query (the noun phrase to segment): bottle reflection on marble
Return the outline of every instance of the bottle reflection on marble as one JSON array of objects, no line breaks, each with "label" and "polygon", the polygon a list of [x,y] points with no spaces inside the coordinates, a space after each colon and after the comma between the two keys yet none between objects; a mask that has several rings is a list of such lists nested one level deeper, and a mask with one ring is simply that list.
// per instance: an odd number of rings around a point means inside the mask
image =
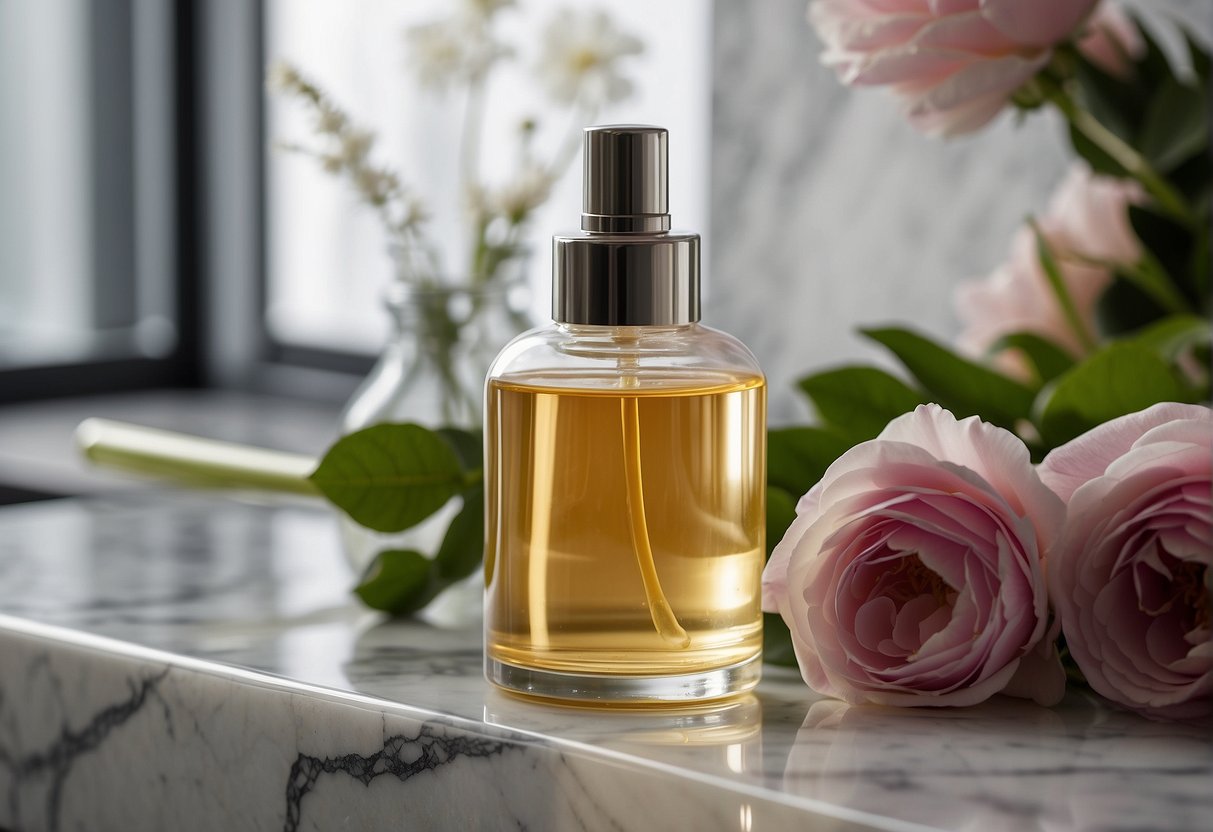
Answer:
[{"label": "bottle reflection on marble", "polygon": [[564,738],[632,754],[638,754],[674,765],[684,766],[706,774],[728,777],[760,774],[762,770],[762,740],[763,710],[761,701],[750,693],[726,701],[657,710],[633,707],[541,703],[506,692],[488,690],[485,695],[484,723],[512,730],[530,732],[548,730],[557,723]]}]

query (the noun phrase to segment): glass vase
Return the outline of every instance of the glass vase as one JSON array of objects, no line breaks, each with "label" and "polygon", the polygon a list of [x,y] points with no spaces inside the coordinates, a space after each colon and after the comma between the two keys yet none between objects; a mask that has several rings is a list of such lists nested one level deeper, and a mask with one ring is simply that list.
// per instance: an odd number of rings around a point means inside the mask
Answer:
[{"label": "glass vase", "polygon": [[510,268],[488,283],[450,286],[416,287],[397,281],[388,292],[384,302],[392,323],[388,343],[370,373],[345,406],[341,427],[345,434],[380,422],[412,422],[431,427],[479,428],[482,418],[483,387],[488,369],[500,347],[531,325],[525,311],[529,295],[525,278],[524,259],[502,265]]},{"label": "glass vase", "polygon": [[[418,285],[398,279],[385,295],[385,307],[392,321],[388,342],[374,367],[346,405],[341,418],[341,432],[348,433],[383,422],[412,422],[432,428],[447,427],[479,430],[483,416],[483,389],[489,365],[506,342],[532,325],[526,311],[529,299],[525,256],[518,255],[500,263],[489,280]],[[393,535],[371,531],[342,516],[342,534],[345,553],[356,574],[363,575],[379,552],[389,549],[409,549],[428,554],[436,552],[452,517],[462,508],[457,498],[434,515],[411,529]],[[450,621],[479,613],[481,584],[475,575],[466,587],[454,586],[427,607],[427,616]],[[449,596],[471,595],[474,582],[474,599],[452,601]]]}]

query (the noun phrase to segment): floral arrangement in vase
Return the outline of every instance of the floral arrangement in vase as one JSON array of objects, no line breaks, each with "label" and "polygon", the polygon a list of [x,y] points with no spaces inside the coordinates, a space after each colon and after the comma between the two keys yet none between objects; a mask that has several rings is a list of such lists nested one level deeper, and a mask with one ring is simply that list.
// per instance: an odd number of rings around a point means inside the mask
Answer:
[{"label": "floral arrangement in vase", "polygon": [[954,297],[964,328],[954,348],[900,326],[860,330],[901,362],[904,376],[860,365],[809,375],[798,384],[820,416],[820,424],[770,433],[769,559],[763,581],[768,660],[797,665],[814,690],[853,702],[916,706],[968,705],[1000,692],[1056,704],[1070,677],[1114,702],[1152,716],[1199,720],[1213,714],[1213,646],[1210,642],[1210,567],[1213,563],[1213,415],[1210,411],[1210,255],[1209,54],[1185,31],[1187,70],[1177,70],[1148,29],[1114,5],[1088,0],[974,0],[943,5],[911,1],[811,0],[808,17],[826,46],[822,59],[847,84],[889,87],[901,100],[911,124],[928,134],[950,136],[979,130],[1005,109],[1059,111],[1078,159],[1043,213],[1028,220],[1012,242],[1009,260],[983,279],[961,283]]},{"label": "floral arrangement in vase", "polygon": [[481,169],[486,103],[493,93],[494,71],[507,62],[522,60],[518,46],[501,37],[501,18],[509,12],[513,0],[460,0],[438,19],[408,28],[403,34],[408,66],[418,85],[435,95],[462,97],[464,106],[458,150],[458,173],[466,242],[462,256],[452,257],[437,244],[431,231],[434,220],[423,197],[409,183],[403,173],[377,157],[375,133],[361,124],[322,87],[293,64],[279,60],[268,72],[268,88],[309,111],[314,135],[308,140],[279,142],[280,148],[313,159],[323,171],[346,182],[358,199],[379,218],[389,243],[397,277],[387,296],[401,346],[389,349],[348,407],[344,425],[348,431],[382,421],[406,419],[437,425],[475,426],[480,422],[481,386],[490,359],[509,338],[529,325],[523,313],[508,304],[508,290],[526,282],[524,233],[535,210],[543,204],[580,149],[581,129],[604,105],[625,100],[634,88],[622,71],[625,60],[644,51],[641,40],[618,29],[606,12],[565,8],[557,10],[542,30],[539,54],[533,61],[534,77],[569,126],[548,153],[540,152],[540,121],[535,117],[521,119],[514,140],[517,160],[505,181],[490,182]]}]

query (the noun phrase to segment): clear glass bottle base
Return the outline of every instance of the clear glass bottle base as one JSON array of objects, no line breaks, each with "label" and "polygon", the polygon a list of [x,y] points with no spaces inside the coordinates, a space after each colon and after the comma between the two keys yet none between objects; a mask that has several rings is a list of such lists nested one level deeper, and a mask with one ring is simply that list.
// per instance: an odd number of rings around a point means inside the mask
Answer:
[{"label": "clear glass bottle base", "polygon": [[760,653],[748,660],[721,668],[681,675],[661,676],[623,676],[611,674],[575,674],[519,667],[485,656],[485,674],[489,681],[509,691],[535,697],[588,704],[689,704],[735,696],[753,689],[760,680],[762,657]]}]

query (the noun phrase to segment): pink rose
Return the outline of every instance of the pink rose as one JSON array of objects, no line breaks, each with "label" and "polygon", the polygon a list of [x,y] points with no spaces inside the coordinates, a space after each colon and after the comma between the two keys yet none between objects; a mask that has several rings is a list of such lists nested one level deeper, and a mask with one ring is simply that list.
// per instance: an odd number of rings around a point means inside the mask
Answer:
[{"label": "pink rose", "polygon": [[1135,61],[1145,54],[1145,43],[1136,25],[1118,5],[1106,2],[1100,5],[1087,21],[1077,42],[1077,48],[1090,61],[1108,74],[1121,78],[1128,78],[1133,74]]},{"label": "pink rose", "polygon": [[821,61],[834,69],[846,84],[888,85],[905,100],[909,118],[914,126],[929,134],[955,135],[975,130],[986,124],[1002,109],[1012,94],[1048,63],[1054,46],[1070,38],[1099,0],[811,0],[808,18],[826,45]]},{"label": "pink rose", "polygon": [[1070,506],[1064,532],[1049,561],[1050,590],[1071,653],[1093,688],[1106,698],[1148,714],[1183,719],[1213,715],[1213,632],[1210,628],[1210,568],[1213,564],[1213,413],[1201,406],[1164,403],[1101,425],[1049,454],[1039,468],[1042,479]]},{"label": "pink rose", "polygon": [[[1093,339],[1096,335],[1096,303],[1113,278],[1108,263],[1136,263],[1141,249],[1128,221],[1128,205],[1143,198],[1139,186],[1129,181],[1094,174],[1078,164],[1071,169],[1036,224],[1050,248],[1082,324]],[[955,306],[964,327],[956,342],[960,350],[981,358],[1001,336],[1021,331],[1037,333],[1077,356],[1084,352],[1083,345],[1065,317],[1038,259],[1036,238],[1031,228],[1024,226],[1013,239],[1010,258],[984,279],[967,281],[956,287]],[[1004,352],[998,362],[1003,370],[1022,378],[1028,373],[1018,357]]]},{"label": "pink rose", "polygon": [[814,690],[855,703],[931,706],[975,704],[1001,691],[1052,705],[1063,693],[1064,678],[1049,629],[1042,558],[1062,525],[1063,507],[1033,470],[1026,447],[1013,434],[972,417],[959,421],[937,405],[925,405],[892,421],[876,439],[855,446],[835,461],[797,507],[797,517],[773,553],[763,576],[763,609],[778,612],[789,627],[804,679]]}]

